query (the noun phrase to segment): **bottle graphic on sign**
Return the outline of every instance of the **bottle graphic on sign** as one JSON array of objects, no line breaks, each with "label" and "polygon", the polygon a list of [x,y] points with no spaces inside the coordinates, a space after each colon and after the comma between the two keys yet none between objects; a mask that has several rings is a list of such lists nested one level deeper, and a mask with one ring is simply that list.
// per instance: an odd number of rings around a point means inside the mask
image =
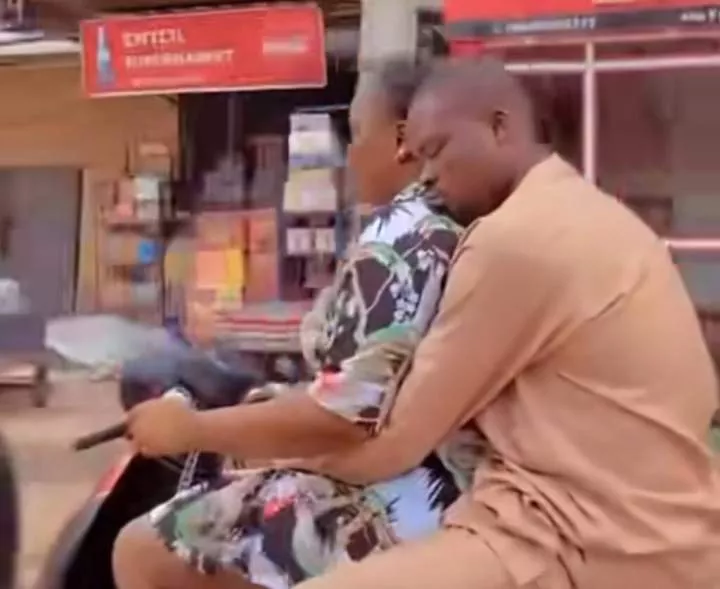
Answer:
[{"label": "bottle graphic on sign", "polygon": [[106,26],[100,25],[97,30],[97,42],[96,57],[97,79],[99,84],[106,87],[114,85],[115,79],[115,75],[112,57],[105,27]]}]

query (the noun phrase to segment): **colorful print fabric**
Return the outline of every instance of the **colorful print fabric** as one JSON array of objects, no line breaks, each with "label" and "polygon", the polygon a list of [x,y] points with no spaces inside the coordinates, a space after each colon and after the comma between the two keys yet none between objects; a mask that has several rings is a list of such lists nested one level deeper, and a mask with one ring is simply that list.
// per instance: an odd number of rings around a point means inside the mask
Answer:
[{"label": "colorful print fabric", "polygon": [[[170,549],[202,572],[210,574],[220,568],[236,571],[253,583],[273,589],[286,589],[345,560],[357,560],[402,541],[426,535],[439,527],[442,513],[468,484],[482,451],[482,441],[476,430],[466,429],[457,434],[415,469],[401,477],[362,489],[308,472],[286,469],[228,472],[221,480],[185,491],[149,515],[152,523]],[[429,190],[415,184],[373,214],[330,291],[325,294],[304,326],[303,347],[310,365],[318,367],[317,376],[308,389],[311,397],[325,408],[373,432],[381,428],[403,370],[435,314],[460,229],[445,215]],[[258,392],[258,399],[279,393],[278,387]]]}]

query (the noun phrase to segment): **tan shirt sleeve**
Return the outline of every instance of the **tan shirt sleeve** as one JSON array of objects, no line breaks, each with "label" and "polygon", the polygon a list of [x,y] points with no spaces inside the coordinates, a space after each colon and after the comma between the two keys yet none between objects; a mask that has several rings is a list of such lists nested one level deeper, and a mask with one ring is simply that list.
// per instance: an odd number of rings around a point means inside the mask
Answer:
[{"label": "tan shirt sleeve", "polygon": [[310,468],[352,483],[365,484],[397,476],[417,465],[453,431],[481,412],[533,359],[560,328],[565,316],[560,291],[563,285],[559,273],[533,245],[513,238],[512,233],[485,226],[481,223],[474,228],[457,253],[436,320],[417,350],[413,365],[400,390],[388,424],[377,436],[351,451],[318,459]]}]

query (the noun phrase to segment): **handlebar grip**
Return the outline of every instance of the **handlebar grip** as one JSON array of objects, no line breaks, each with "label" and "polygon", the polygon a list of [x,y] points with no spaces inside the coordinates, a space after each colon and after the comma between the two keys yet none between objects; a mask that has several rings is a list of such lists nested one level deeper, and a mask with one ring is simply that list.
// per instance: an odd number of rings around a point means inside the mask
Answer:
[{"label": "handlebar grip", "polygon": [[89,449],[101,444],[117,439],[122,438],[127,433],[127,423],[121,422],[89,434],[76,439],[72,446],[75,451],[81,451]]}]

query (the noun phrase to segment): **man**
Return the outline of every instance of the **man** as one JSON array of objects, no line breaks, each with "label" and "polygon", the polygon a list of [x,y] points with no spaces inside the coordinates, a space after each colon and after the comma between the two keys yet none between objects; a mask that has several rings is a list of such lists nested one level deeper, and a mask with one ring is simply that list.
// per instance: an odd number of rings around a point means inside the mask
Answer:
[{"label": "man", "polygon": [[518,83],[497,62],[441,63],[420,88],[408,116],[408,144],[427,161],[426,171],[460,220],[483,220],[471,226],[456,255],[436,321],[416,352],[413,367],[400,389],[389,424],[377,438],[313,467],[357,484],[391,477],[408,468],[458,426],[472,420],[488,438],[492,460],[477,473],[474,489],[448,511],[444,530],[427,540],[408,544],[300,585],[301,589],[512,589],[595,589],[645,587],[656,589],[717,589],[720,585],[720,480],[707,446],[707,432],[717,402],[714,371],[692,305],[662,241],[616,200],[593,186],[536,140],[531,105]]}]

